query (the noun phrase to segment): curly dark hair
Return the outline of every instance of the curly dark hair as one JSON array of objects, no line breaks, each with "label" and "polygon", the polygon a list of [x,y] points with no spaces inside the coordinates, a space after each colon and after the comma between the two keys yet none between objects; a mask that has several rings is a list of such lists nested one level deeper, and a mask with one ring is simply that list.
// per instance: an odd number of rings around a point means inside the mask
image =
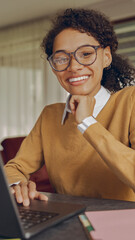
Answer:
[{"label": "curly dark hair", "polygon": [[53,25],[52,28],[45,37],[42,42],[41,46],[43,50],[44,50],[48,57],[52,54],[53,48],[53,44],[56,36],[63,30],[68,28],[72,28],[74,29],[92,36],[96,39],[103,48],[110,46],[111,51],[112,55],[112,62],[110,68],[104,69],[102,80],[102,85],[107,88],[111,91],[116,91],[121,89],[125,86],[134,85],[135,71],[134,67],[130,64],[128,60],[117,54],[116,55],[116,51],[118,47],[118,43],[116,34],[115,34],[113,26],[110,20],[103,14],[98,11],[93,10],[79,9],[73,9],[69,8],[71,9],[67,9],[56,17],[53,21]]}]

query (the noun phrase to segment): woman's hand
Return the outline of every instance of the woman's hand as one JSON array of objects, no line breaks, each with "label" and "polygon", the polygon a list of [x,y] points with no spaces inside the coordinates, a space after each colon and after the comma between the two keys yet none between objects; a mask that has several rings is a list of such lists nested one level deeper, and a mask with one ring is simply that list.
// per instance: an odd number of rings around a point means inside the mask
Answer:
[{"label": "woman's hand", "polygon": [[70,100],[70,106],[72,113],[75,117],[76,122],[79,124],[87,117],[92,116],[93,114],[93,112],[95,104],[95,98],[93,97],[88,96],[90,95],[81,96],[83,95],[72,95],[71,99]]},{"label": "woman's hand", "polygon": [[14,194],[15,198],[17,202],[17,203],[21,203],[25,206],[29,206],[30,204],[30,200],[34,199],[45,200],[47,201],[48,199],[48,197],[41,193],[37,191],[36,190],[36,184],[34,182],[30,181],[26,182],[20,182],[19,184],[11,186],[10,189],[11,187],[11,193]]}]

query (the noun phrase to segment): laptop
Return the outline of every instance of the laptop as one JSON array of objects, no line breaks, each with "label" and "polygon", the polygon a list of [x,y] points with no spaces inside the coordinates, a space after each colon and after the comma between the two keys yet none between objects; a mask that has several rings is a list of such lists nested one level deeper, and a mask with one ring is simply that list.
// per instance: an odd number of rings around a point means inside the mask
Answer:
[{"label": "laptop", "polygon": [[67,219],[84,211],[86,206],[80,204],[76,204],[51,201],[46,201],[32,200],[30,206],[26,207],[22,206],[22,204],[17,204],[13,196],[10,191],[6,177],[4,172],[3,163],[0,155],[0,237],[7,237],[27,239],[39,233],[44,230],[49,228]]}]

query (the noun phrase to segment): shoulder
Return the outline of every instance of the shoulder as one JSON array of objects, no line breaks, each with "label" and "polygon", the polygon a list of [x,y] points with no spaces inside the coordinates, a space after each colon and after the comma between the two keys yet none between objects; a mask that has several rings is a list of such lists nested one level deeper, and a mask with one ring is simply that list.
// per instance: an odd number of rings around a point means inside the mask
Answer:
[{"label": "shoulder", "polygon": [[134,99],[135,101],[135,86],[128,86],[130,87],[126,87],[112,94],[112,96],[117,98],[118,99],[128,99],[126,98],[131,99],[133,100]]},{"label": "shoulder", "polygon": [[40,128],[46,125],[48,128],[48,125],[51,125],[55,123],[60,124],[61,122],[64,111],[65,105],[64,103],[55,103],[57,104],[53,104],[45,106],[38,118],[33,128],[40,133]]},{"label": "shoulder", "polygon": [[62,111],[60,110],[64,111],[65,105],[65,103],[56,103],[52,104],[45,106],[44,111],[57,111],[55,110],[60,111]]},{"label": "shoulder", "polygon": [[54,103],[56,104],[52,104],[45,106],[45,107],[42,112],[42,115],[49,116],[51,116],[56,117],[54,116],[58,117],[58,116],[62,117],[64,111],[65,105],[65,103]]}]

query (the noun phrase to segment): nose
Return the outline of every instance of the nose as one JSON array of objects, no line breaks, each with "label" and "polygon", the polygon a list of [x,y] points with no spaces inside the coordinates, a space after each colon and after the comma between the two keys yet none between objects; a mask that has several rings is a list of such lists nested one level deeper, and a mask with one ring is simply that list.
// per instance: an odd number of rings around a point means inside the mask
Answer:
[{"label": "nose", "polygon": [[69,71],[73,71],[71,72],[79,70],[83,68],[83,65],[79,64],[76,59],[75,59],[73,55],[72,54],[69,67],[66,69]]}]

